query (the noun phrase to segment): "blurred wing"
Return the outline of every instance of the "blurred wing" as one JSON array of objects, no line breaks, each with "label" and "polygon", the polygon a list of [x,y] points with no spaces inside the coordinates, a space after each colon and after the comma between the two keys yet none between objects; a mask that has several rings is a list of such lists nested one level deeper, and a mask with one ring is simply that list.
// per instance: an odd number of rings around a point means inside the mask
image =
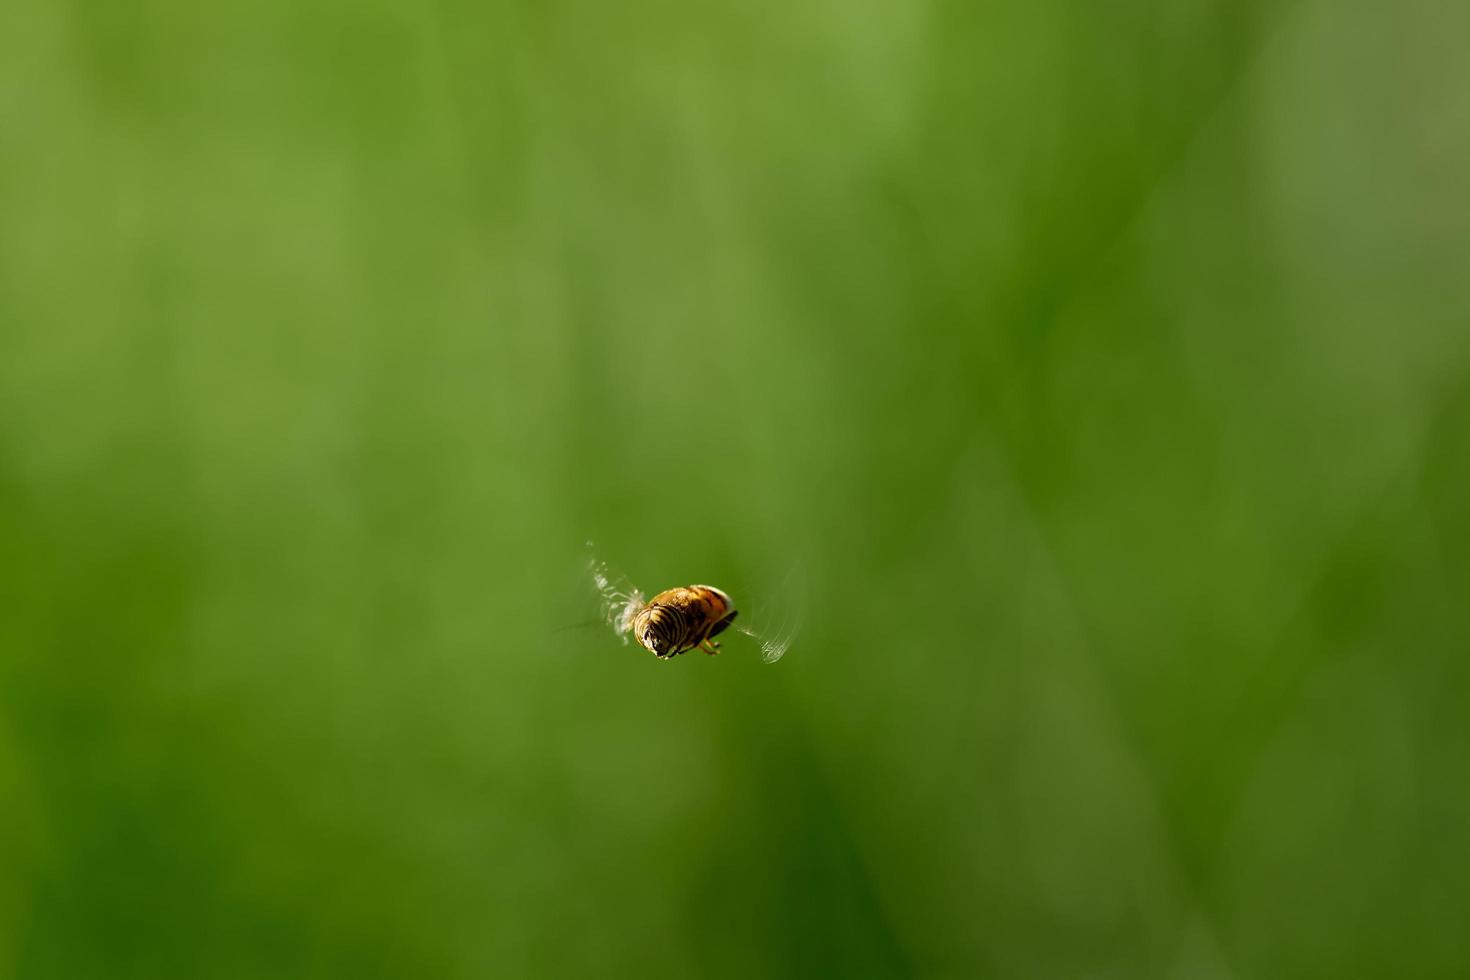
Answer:
[{"label": "blurred wing", "polygon": [[769,664],[775,663],[783,657],[795,637],[796,629],[789,627],[767,633],[760,632],[737,624],[732,624],[732,628],[758,641],[761,645],[763,662]]},{"label": "blurred wing", "polygon": [[803,619],[805,588],[797,568],[792,568],[784,577],[781,584],[775,591],[755,597],[748,605],[748,614],[731,624],[731,628],[756,640],[761,646],[763,662],[770,664],[778,661],[783,657],[800,631]]},{"label": "blurred wing", "polygon": [[622,642],[626,645],[633,619],[644,604],[644,598],[641,592],[632,585],[627,578],[614,570],[597,554],[594,543],[588,540],[588,572],[599,597],[601,619],[617,633]]}]

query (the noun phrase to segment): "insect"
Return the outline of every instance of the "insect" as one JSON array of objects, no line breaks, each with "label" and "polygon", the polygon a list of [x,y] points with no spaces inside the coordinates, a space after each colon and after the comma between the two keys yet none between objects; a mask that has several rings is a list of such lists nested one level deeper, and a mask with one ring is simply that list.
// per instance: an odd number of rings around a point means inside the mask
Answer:
[{"label": "insect", "polygon": [[765,663],[774,663],[784,655],[794,636],[795,628],[785,624],[772,635],[759,633],[744,624],[733,625],[739,613],[731,597],[720,589],[707,585],[693,585],[668,589],[646,600],[641,592],[594,556],[589,560],[593,583],[602,598],[604,619],[626,643],[628,635],[662,661],[698,648],[711,655],[718,653],[721,645],[714,639],[730,627],[760,642]]}]

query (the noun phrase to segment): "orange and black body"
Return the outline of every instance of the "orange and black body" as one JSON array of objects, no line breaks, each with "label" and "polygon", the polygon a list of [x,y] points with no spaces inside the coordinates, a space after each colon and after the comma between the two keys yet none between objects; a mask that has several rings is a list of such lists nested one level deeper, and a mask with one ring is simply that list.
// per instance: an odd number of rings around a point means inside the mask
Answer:
[{"label": "orange and black body", "polygon": [[703,584],[671,589],[657,594],[637,611],[631,620],[630,629],[638,642],[662,660],[699,647],[709,654],[718,653],[718,646],[712,639],[725,630],[737,615],[729,596],[718,589]]}]

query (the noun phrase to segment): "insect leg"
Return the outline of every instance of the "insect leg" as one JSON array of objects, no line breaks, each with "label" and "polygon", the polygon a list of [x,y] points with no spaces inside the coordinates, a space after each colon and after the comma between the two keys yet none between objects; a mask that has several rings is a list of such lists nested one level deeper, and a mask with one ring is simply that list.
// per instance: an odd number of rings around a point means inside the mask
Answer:
[{"label": "insect leg", "polygon": [[713,626],[707,635],[711,638],[718,635],[729,627],[738,614],[738,611],[732,611]]}]

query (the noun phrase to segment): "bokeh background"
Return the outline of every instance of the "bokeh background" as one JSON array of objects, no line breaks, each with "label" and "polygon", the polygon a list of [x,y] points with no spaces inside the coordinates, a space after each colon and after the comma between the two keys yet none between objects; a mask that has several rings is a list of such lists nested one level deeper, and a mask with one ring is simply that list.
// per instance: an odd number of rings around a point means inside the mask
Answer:
[{"label": "bokeh background", "polygon": [[[1409,2],[619,2],[11,0],[0,19],[0,977],[308,977],[1464,977],[1470,965],[1470,128],[1470,5]],[[803,569],[804,633],[775,667],[748,642],[664,664],[590,627],[578,564],[587,538],[646,590],[702,580],[750,595]]]}]

